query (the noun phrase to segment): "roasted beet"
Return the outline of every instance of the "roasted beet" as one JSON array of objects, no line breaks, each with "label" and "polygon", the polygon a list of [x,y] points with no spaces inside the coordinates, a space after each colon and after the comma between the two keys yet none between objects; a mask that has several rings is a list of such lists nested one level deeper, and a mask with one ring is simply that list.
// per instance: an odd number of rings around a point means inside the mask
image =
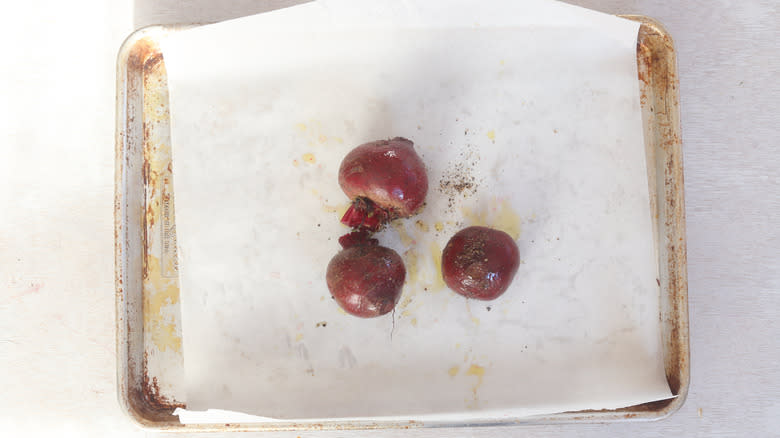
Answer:
[{"label": "roasted beet", "polygon": [[339,183],[345,194],[353,200],[353,204],[341,219],[342,223],[354,228],[363,228],[373,231],[378,230],[385,222],[398,218],[408,217],[416,213],[423,205],[428,188],[428,180],[424,164],[414,149],[413,142],[404,138],[397,137],[390,140],[380,140],[360,145],[348,153],[342,162],[339,171]]},{"label": "roasted beet", "polygon": [[519,250],[514,240],[506,233],[499,230],[478,226],[472,226],[464,229],[455,234],[449,241],[443,251],[442,260],[442,273],[445,282],[452,290],[466,297],[484,300],[493,300],[505,292],[511,283],[519,267]]},{"label": "roasted beet", "polygon": [[327,268],[326,279],[328,287],[333,297],[346,312],[356,316],[365,318],[376,317],[390,312],[399,300],[405,278],[406,271],[401,257],[392,249],[369,243],[350,246],[339,252],[330,262]]}]

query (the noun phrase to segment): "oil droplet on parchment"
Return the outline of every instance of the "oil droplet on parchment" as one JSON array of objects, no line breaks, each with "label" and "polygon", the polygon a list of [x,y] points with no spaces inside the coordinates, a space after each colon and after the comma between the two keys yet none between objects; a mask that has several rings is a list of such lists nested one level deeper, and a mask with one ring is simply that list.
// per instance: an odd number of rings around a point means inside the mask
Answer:
[{"label": "oil droplet on parchment", "polygon": [[404,253],[405,258],[405,262],[407,270],[407,283],[411,284],[415,284],[419,281],[418,254],[414,249],[410,249]]},{"label": "oil droplet on parchment", "polygon": [[391,226],[398,232],[401,243],[407,248],[412,245],[416,240],[408,233],[404,224],[402,221],[395,221]]},{"label": "oil droplet on parchment", "polygon": [[466,372],[467,376],[477,376],[477,381],[472,387],[473,403],[467,406],[471,408],[476,408],[478,403],[478,397],[477,393],[479,389],[482,384],[485,373],[485,368],[476,364],[472,364]]},{"label": "oil droplet on parchment", "polygon": [[507,200],[503,200],[491,199],[486,207],[476,211],[466,206],[462,207],[461,212],[466,221],[469,225],[490,227],[504,231],[516,240],[521,236],[521,218],[515,211]]},{"label": "oil droplet on parchment", "polygon": [[322,210],[327,213],[336,213],[339,219],[345,214],[347,210],[351,205],[351,203],[344,203],[336,205],[331,205],[323,202]]},{"label": "oil droplet on parchment", "polygon": [[441,290],[445,288],[445,283],[443,279],[441,271],[442,255],[442,251],[439,245],[436,241],[432,241],[429,246],[429,250],[435,272],[435,278],[434,283],[430,286],[429,290],[436,292]]}]

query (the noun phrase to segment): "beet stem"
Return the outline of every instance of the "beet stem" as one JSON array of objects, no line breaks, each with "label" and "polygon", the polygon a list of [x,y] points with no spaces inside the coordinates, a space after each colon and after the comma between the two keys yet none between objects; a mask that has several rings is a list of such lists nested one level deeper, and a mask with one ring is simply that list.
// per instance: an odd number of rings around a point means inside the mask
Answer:
[{"label": "beet stem", "polygon": [[351,228],[356,228],[362,224],[365,216],[365,214],[357,209],[353,203],[348,209],[345,213],[341,219],[341,223],[350,227]]},{"label": "beet stem", "polygon": [[343,249],[347,249],[355,246],[366,245],[372,246],[374,245],[378,245],[378,240],[374,238],[371,238],[372,233],[365,229],[359,229],[346,234],[340,237],[338,240]]},{"label": "beet stem", "polygon": [[354,229],[365,229],[369,231],[378,231],[384,223],[388,220],[389,216],[387,212],[375,205],[371,200],[364,198],[356,198],[352,204],[341,218],[342,223]]}]

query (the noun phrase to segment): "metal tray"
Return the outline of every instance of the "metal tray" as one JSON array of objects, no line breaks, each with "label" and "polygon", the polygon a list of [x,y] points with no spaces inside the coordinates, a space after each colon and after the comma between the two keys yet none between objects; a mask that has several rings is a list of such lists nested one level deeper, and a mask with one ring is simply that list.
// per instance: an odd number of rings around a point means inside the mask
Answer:
[{"label": "metal tray", "polygon": [[[123,44],[118,54],[115,192],[115,263],[118,395],[122,407],[141,427],[169,431],[228,431],[358,429],[458,426],[466,424],[430,422],[366,421],[296,422],[182,425],[172,413],[176,407],[185,407],[181,345],[181,330],[172,201],[170,190],[170,142],[167,77],[158,41],[165,35],[183,28],[155,26],[136,31]],[[624,16],[641,23],[637,47],[637,56],[651,199],[658,250],[661,288],[661,321],[666,376],[675,398],[613,410],[567,412],[498,423],[488,418],[467,425],[534,424],[573,422],[605,422],[661,419],[676,411],[686,400],[689,382],[689,350],[684,193],[676,59],[672,39],[658,22],[644,16]]]}]

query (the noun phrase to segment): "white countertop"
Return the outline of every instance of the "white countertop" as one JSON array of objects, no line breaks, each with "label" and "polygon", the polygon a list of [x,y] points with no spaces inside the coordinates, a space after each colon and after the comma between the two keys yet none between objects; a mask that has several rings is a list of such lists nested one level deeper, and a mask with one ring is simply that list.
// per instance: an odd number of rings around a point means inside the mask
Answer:
[{"label": "white countertop", "polygon": [[[113,262],[113,201],[115,58],[122,40],[136,28],[153,23],[213,21],[259,12],[290,1],[239,0],[227,7],[208,0],[138,0],[55,2],[39,1],[6,4],[0,42],[0,253],[0,436],[140,436],[152,434],[136,428],[121,412],[116,401]],[[499,428],[410,430],[411,436],[642,436],[770,436],[780,429],[780,323],[775,316],[780,306],[780,199],[780,155],[777,150],[780,133],[780,84],[780,6],[775,0],[727,1],[569,0],[603,12],[645,14],[659,19],[675,38],[679,64],[685,169],[691,338],[692,380],[687,403],[673,417],[659,422],[604,425],[567,425]],[[292,433],[273,436],[361,436],[365,433]],[[376,435],[393,436],[399,432],[385,431]]]}]

